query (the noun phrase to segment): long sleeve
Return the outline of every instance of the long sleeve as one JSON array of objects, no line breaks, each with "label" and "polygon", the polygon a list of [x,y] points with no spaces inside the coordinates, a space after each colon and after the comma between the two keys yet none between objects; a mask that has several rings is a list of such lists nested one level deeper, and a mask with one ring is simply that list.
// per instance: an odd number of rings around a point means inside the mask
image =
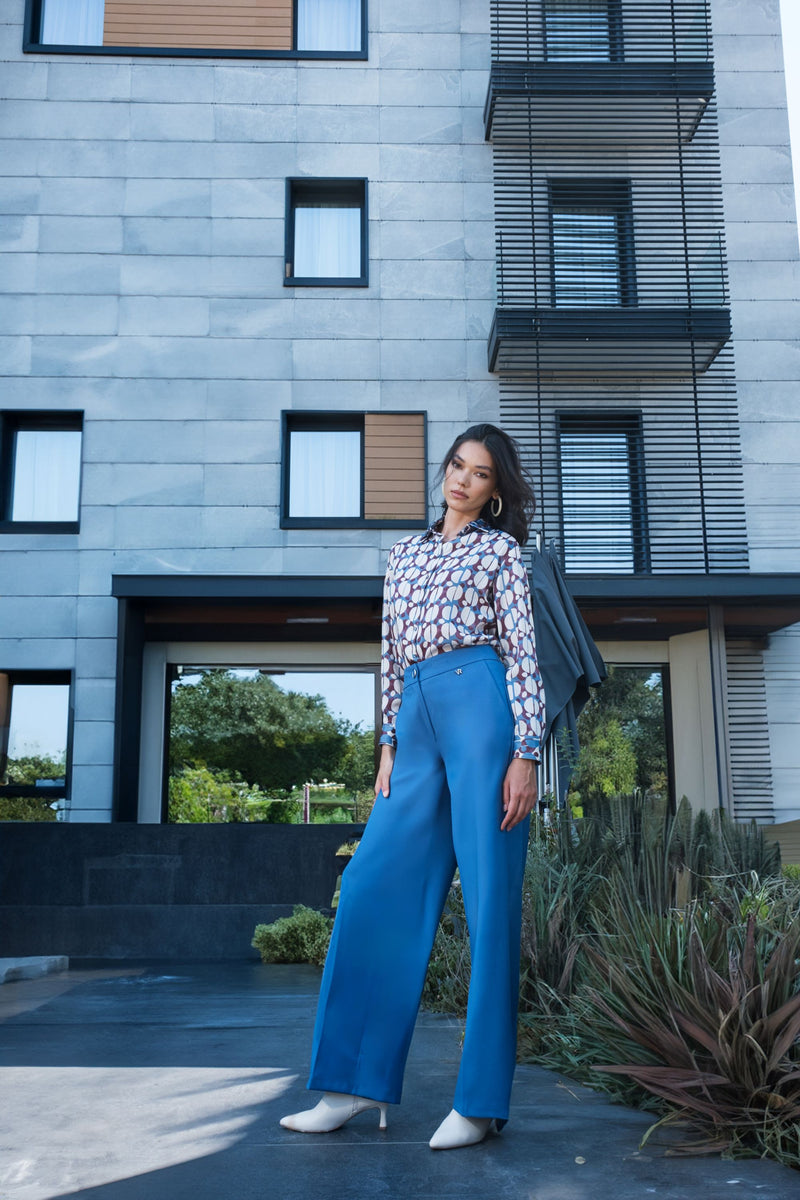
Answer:
[{"label": "long sleeve", "polygon": [[499,643],[506,670],[506,680],[515,723],[514,758],[539,759],[544,718],[544,691],[537,662],[528,578],[517,542],[509,542],[506,550],[498,555],[498,572],[495,580],[494,599]]},{"label": "long sleeve", "polygon": [[390,553],[384,580],[383,595],[381,657],[382,728],[379,743],[396,747],[395,723],[400,705],[403,686],[403,669],[398,657],[393,635],[393,552]]}]

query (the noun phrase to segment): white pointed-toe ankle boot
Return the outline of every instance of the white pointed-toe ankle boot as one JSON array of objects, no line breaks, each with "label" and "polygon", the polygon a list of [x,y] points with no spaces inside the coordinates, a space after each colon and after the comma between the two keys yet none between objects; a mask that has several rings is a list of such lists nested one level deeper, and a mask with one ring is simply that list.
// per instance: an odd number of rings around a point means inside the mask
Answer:
[{"label": "white pointed-toe ankle boot", "polygon": [[453,1109],[439,1126],[429,1143],[431,1149],[442,1150],[460,1148],[482,1142],[492,1127],[498,1128],[498,1123],[492,1118],[466,1118]]},{"label": "white pointed-toe ankle boot", "polygon": [[330,1092],[326,1092],[314,1108],[286,1116],[280,1120],[280,1126],[293,1131],[308,1133],[326,1133],[338,1129],[359,1113],[372,1109],[378,1109],[380,1113],[379,1128],[384,1131],[387,1127],[387,1104],[363,1097]]}]

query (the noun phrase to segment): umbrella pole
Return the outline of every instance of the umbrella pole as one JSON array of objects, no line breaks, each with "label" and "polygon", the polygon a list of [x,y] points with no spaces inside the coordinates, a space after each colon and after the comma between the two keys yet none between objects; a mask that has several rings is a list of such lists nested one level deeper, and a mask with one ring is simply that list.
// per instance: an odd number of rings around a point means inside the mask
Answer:
[{"label": "umbrella pole", "polygon": [[559,776],[559,767],[556,740],[552,735],[546,742],[538,773],[538,792],[540,799],[540,812],[546,825],[550,823],[551,811],[557,811],[560,807]]}]

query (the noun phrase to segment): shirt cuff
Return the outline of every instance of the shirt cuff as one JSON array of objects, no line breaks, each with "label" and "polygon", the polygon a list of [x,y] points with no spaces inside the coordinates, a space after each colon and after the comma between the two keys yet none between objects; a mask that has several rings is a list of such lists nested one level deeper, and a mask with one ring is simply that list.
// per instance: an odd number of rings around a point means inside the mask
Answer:
[{"label": "shirt cuff", "polygon": [[513,758],[520,758],[540,762],[540,749],[539,740],[535,737],[529,736],[523,738],[515,737],[514,744]]},{"label": "shirt cuff", "polygon": [[384,729],[379,739],[379,745],[387,745],[396,749],[397,742],[396,737],[393,731]]}]

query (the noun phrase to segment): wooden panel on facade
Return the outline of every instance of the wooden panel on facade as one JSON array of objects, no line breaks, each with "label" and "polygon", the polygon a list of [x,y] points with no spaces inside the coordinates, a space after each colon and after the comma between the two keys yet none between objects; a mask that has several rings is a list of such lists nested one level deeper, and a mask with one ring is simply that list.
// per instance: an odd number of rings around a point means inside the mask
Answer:
[{"label": "wooden panel on facade", "polygon": [[398,520],[423,521],[427,514],[425,487],[425,427],[423,414],[388,414],[370,413],[365,415],[364,448],[364,518],[375,520]]},{"label": "wooden panel on facade", "polygon": [[800,864],[800,820],[762,826],[766,840],[779,842],[781,851],[781,859],[783,864]]},{"label": "wooden panel on facade", "polygon": [[103,44],[109,46],[127,46],[222,49],[264,49],[287,50],[292,49],[292,0],[235,0],[231,4],[192,2],[180,0],[106,0]]}]

